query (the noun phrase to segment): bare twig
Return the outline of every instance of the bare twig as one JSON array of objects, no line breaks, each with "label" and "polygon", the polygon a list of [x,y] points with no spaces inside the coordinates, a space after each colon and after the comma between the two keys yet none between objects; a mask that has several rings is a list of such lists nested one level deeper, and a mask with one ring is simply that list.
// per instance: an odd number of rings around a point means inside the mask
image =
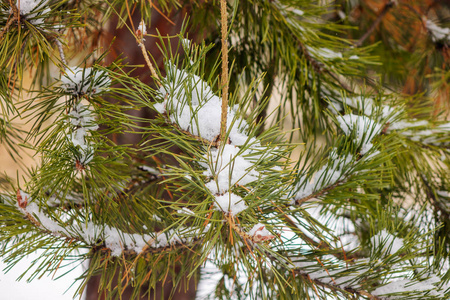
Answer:
[{"label": "bare twig", "polygon": [[355,43],[355,46],[360,47],[364,42],[373,32],[379,24],[390,9],[395,5],[395,1],[393,0],[389,0],[385,5],[380,13],[364,35]]},{"label": "bare twig", "polygon": [[9,18],[9,19],[2,31],[0,33],[0,42],[3,38],[3,35],[8,31],[10,26],[11,26],[15,19],[15,16],[11,17],[11,14]]},{"label": "bare twig", "polygon": [[160,79],[156,71],[151,62],[146,49],[144,42],[144,36],[146,33],[145,29],[145,25],[142,20],[137,31],[136,32],[136,39],[140,48],[147,65],[150,70],[151,74],[158,86],[161,86]]},{"label": "bare twig", "polygon": [[220,140],[224,141],[226,135],[227,123],[228,98],[228,54],[227,33],[228,29],[227,28],[227,11],[226,0],[220,0],[221,10],[221,23],[222,45],[222,76],[221,80],[222,88],[222,100],[221,123]]}]

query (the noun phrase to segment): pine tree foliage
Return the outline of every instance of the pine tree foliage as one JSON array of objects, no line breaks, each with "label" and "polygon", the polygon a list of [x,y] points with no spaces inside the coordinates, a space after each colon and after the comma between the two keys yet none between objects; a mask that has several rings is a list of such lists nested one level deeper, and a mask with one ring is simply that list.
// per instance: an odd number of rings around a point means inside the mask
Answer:
[{"label": "pine tree foliage", "polygon": [[[329,2],[305,0],[267,1],[88,1],[2,0],[0,12],[0,86],[1,120],[0,141],[12,158],[20,161],[23,149],[33,149],[38,164],[34,167],[24,166],[27,176],[13,179],[2,174],[0,204],[0,253],[9,270],[29,254],[40,251],[40,259],[33,262],[23,278],[33,280],[46,275],[71,273],[71,263],[90,261],[90,266],[79,280],[77,294],[81,295],[89,279],[100,274],[100,293],[108,299],[120,299],[126,287],[132,290],[132,299],[154,297],[156,285],[171,278],[171,295],[192,278],[200,283],[198,294],[216,299],[441,299],[449,298],[450,205],[449,151],[448,94],[450,31],[448,25],[449,7],[444,2],[362,0]],[[132,65],[120,54],[109,62],[110,46],[103,47],[101,36],[115,17],[119,28],[126,28],[135,42],[125,46],[140,49],[145,65]],[[161,36],[156,28],[147,28],[156,14],[168,19],[188,10],[182,28],[176,36]],[[115,143],[117,135],[136,134],[140,140],[136,145]],[[128,111],[152,110],[152,118],[137,117]],[[144,82],[134,73],[140,69],[151,75],[152,82]],[[144,39],[155,36],[158,42],[150,47]],[[19,125],[26,121],[32,128],[26,133]],[[415,27],[421,30],[417,42],[412,36]],[[139,14],[141,23],[134,23],[133,14]],[[164,58],[159,66],[155,56]]]}]

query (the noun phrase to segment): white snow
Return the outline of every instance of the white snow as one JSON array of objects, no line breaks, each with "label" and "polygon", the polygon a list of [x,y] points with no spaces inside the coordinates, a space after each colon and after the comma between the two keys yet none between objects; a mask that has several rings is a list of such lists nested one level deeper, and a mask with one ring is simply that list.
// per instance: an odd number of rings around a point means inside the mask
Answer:
[{"label": "white snow", "polygon": [[450,42],[450,28],[444,28],[440,27],[434,23],[434,22],[427,18],[426,22],[426,26],[430,33],[432,38],[433,42],[442,41]]},{"label": "white snow", "polygon": [[353,131],[356,135],[355,142],[361,145],[360,153],[364,155],[374,146],[371,141],[374,137],[380,133],[382,126],[376,122],[365,116],[360,116],[352,114],[348,114],[346,115],[337,117],[339,125],[346,135],[351,135]]},{"label": "white snow", "polygon": [[21,15],[26,17],[27,20],[31,23],[35,25],[39,25],[43,23],[43,18],[39,15],[44,15],[50,12],[50,8],[47,7],[40,12],[38,13],[33,11],[41,10],[46,3],[46,1],[40,0],[18,0],[16,4],[16,6],[19,10]]},{"label": "white snow", "polygon": [[447,191],[436,191],[436,194],[442,197],[449,198],[450,198],[450,193]]},{"label": "white snow", "polygon": [[202,231],[197,229],[187,228],[182,228],[178,231],[171,229],[164,232],[160,232],[147,234],[137,234],[127,233],[108,225],[98,225],[88,221],[83,224],[66,225],[62,226],[54,220],[50,219],[38,205],[30,199],[29,195],[21,191],[19,192],[23,199],[27,198],[28,202],[26,206],[22,207],[16,201],[16,207],[25,215],[29,214],[38,220],[41,228],[51,231],[55,236],[80,238],[88,244],[93,244],[98,242],[98,240],[103,240],[105,246],[111,250],[111,255],[116,256],[120,256],[123,250],[133,250],[137,253],[143,252],[144,247],[158,248],[165,247],[179,243],[191,243],[195,237],[201,236],[199,235],[208,229],[208,226]]},{"label": "white snow", "polygon": [[339,156],[336,149],[334,149],[329,153],[328,163],[317,171],[314,175],[312,179],[308,182],[306,176],[301,176],[297,187],[298,189],[294,197],[295,200],[299,200],[308,196],[312,195],[313,193],[321,188],[335,183],[342,178],[344,169],[349,169],[354,159],[354,157],[350,155],[343,156]]},{"label": "white snow", "polygon": [[181,40],[181,41],[183,48],[188,49],[190,48],[191,42],[189,39],[184,38],[184,39]]},{"label": "white snow", "polygon": [[103,70],[99,70],[88,68],[73,67],[66,69],[65,74],[61,78],[61,87],[70,93],[75,94],[80,94],[91,95],[96,94],[108,89],[111,83],[111,80]]},{"label": "white snow", "polygon": [[333,50],[327,48],[321,47],[323,48],[316,48],[308,47],[307,45],[307,48],[310,53],[314,58],[318,59],[333,60],[338,59],[342,59],[343,57],[342,53],[333,51]]},{"label": "white snow", "polygon": [[[209,141],[213,141],[219,136],[220,132],[221,113],[222,99],[214,94],[208,84],[199,77],[186,71],[178,69],[170,63],[166,65],[168,76],[159,91],[162,98],[164,98],[163,102],[154,104],[154,108],[161,113],[167,113],[170,117],[171,122],[176,124],[182,129]],[[247,126],[246,122],[236,116],[236,107],[228,108],[227,124],[227,128],[230,132],[229,137],[233,145],[242,145],[247,141],[248,137],[244,132]]]},{"label": "white snow", "polygon": [[342,266],[335,269],[327,268],[322,265],[336,265],[335,259],[334,261],[333,258],[328,258],[325,256],[320,259],[321,263],[317,262],[307,261],[297,261],[293,262],[294,267],[299,269],[309,276],[313,280],[318,280],[323,283],[336,285],[342,288],[350,287],[355,288],[359,287],[358,276],[370,270],[365,265],[369,262],[365,259],[360,259],[354,264],[350,270],[346,266]]},{"label": "white snow", "polygon": [[243,210],[247,209],[247,205],[246,205],[244,200],[239,196],[235,194],[227,192],[222,195],[216,195],[214,205],[216,209],[222,211],[226,213],[231,213],[232,215],[236,215],[243,211]]},{"label": "white snow", "polygon": [[69,138],[74,147],[80,147],[80,151],[81,157],[76,158],[84,165],[86,165],[93,159],[94,150],[91,145],[86,143],[86,137],[89,132],[97,130],[98,126],[95,122],[95,118],[93,115],[93,111],[87,106],[80,102],[76,104],[68,114],[70,123],[71,125],[75,126]]},{"label": "white snow", "polygon": [[389,233],[384,229],[377,234],[373,236],[372,235],[371,241],[373,248],[374,251],[376,251],[381,247],[383,247],[383,252],[387,252],[392,255],[394,254],[398,251],[403,247],[403,240],[404,239],[398,238]]},{"label": "white snow", "polygon": [[360,96],[348,97],[343,98],[343,102],[349,106],[358,109],[362,110],[365,115],[370,116],[371,116],[375,105],[373,99],[367,96],[359,95]]},{"label": "white snow", "polygon": [[[422,281],[414,281],[410,279],[406,279],[393,281],[374,290],[372,294],[376,296],[399,293],[408,292],[421,292],[430,291],[430,296],[443,297],[444,295],[444,291],[438,289],[437,285],[441,280],[438,276],[433,275],[426,280]],[[403,296],[394,297],[398,299],[403,299]]]},{"label": "white snow", "polygon": [[209,162],[203,166],[208,169],[202,174],[213,179],[205,185],[210,190],[212,194],[222,194],[236,184],[245,185],[259,179],[260,175],[254,168],[254,163],[243,156],[250,153],[247,151],[242,151],[237,147],[226,143],[223,148],[215,149],[211,148],[204,158]]},{"label": "white snow", "polygon": [[151,174],[155,175],[159,175],[161,174],[160,171],[152,167],[150,167],[146,165],[142,165],[138,167],[142,168],[141,169]]},{"label": "white snow", "polygon": [[183,209],[177,210],[178,215],[179,214],[183,214],[186,215],[195,216],[195,213],[191,210],[185,207],[181,208]]},{"label": "white snow", "polygon": [[259,224],[254,225],[252,229],[248,232],[248,235],[252,237],[252,241],[255,243],[259,243],[260,242],[269,240],[275,238],[275,236],[273,235],[266,229],[264,224],[260,223],[257,223]]},{"label": "white snow", "polygon": [[98,129],[98,125],[95,122],[95,117],[94,117],[91,109],[87,106],[79,102],[79,103],[75,105],[71,111],[69,112],[70,122],[72,125],[82,127],[87,130],[91,130],[94,131]]},{"label": "white snow", "polygon": [[147,28],[144,22],[142,21],[141,20],[138,26],[138,30],[137,28],[138,35],[146,35],[147,33]]},{"label": "white snow", "polygon": [[429,122],[425,120],[421,120],[417,121],[416,119],[412,119],[412,121],[408,121],[402,120],[395,122],[390,123],[389,126],[389,130],[401,130],[409,128],[420,127],[429,125]]}]

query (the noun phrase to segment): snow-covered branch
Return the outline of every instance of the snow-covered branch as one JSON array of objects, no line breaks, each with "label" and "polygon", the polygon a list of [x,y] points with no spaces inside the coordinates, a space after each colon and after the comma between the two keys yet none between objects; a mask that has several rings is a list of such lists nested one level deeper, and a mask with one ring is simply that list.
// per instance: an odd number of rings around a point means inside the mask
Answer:
[{"label": "snow-covered branch", "polygon": [[53,220],[34,202],[28,194],[18,189],[16,206],[21,213],[32,223],[43,232],[54,236],[77,241],[93,247],[102,251],[109,250],[113,256],[119,256],[123,254],[140,254],[164,251],[175,245],[186,245],[190,246],[201,240],[201,236],[208,228],[202,229],[183,228],[177,230],[171,229],[158,232],[143,234],[125,232],[117,228],[104,224],[98,225],[90,221],[82,221],[69,225],[60,225],[60,223]]}]

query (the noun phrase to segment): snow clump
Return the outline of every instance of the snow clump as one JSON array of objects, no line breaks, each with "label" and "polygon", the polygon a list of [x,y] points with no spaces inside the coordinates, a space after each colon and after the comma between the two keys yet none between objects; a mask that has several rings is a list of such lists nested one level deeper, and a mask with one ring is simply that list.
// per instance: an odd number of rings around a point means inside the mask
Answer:
[{"label": "snow clump", "polygon": [[[213,141],[219,136],[220,132],[221,113],[222,99],[214,94],[209,85],[198,76],[183,70],[178,69],[170,62],[167,66],[168,77],[163,82],[159,92],[162,96],[163,102],[154,104],[154,108],[162,114],[167,113],[172,123],[176,124],[183,130],[209,141]],[[247,142],[248,136],[241,132],[246,130],[247,125],[245,121],[237,117],[237,107],[228,108],[227,124],[227,128],[230,132],[229,137],[233,145],[242,145]]]},{"label": "snow clump", "polygon": [[431,36],[433,42],[443,41],[449,43],[450,43],[450,28],[444,28],[440,27],[437,25],[432,21],[428,19],[427,21],[426,19],[426,26],[431,35]]},{"label": "snow clump", "polygon": [[360,116],[352,114],[346,114],[348,115],[340,116],[337,118],[339,125],[346,135],[351,135],[353,131],[356,135],[355,142],[361,145],[360,153],[363,155],[367,153],[374,146],[371,142],[372,139],[381,132],[382,126],[376,122],[365,116]]},{"label": "snow clump", "polygon": [[374,250],[376,251],[377,250],[381,247],[383,247],[383,252],[386,252],[392,255],[394,254],[398,251],[403,247],[403,240],[404,239],[398,238],[389,233],[385,230],[382,230],[371,238],[371,242]]},{"label": "snow clump", "polygon": [[247,209],[247,205],[246,205],[244,200],[239,196],[235,194],[226,192],[228,193],[226,193],[222,195],[216,195],[215,197],[215,201],[214,205],[216,209],[222,211],[226,213],[230,213],[235,216],[244,210]]},{"label": "snow clump", "polygon": [[67,69],[65,74],[61,79],[62,85],[61,85],[64,90],[75,95],[92,95],[97,94],[105,90],[107,90],[111,83],[111,79],[107,75],[105,71],[88,68],[73,67]]},{"label": "snow clump", "polygon": [[222,194],[236,184],[245,185],[257,180],[260,176],[259,172],[254,169],[254,163],[245,157],[244,155],[249,154],[249,151],[242,151],[234,145],[227,144],[221,149],[211,149],[205,156],[205,158],[208,162],[208,164],[202,164],[207,170],[203,172],[204,175],[213,179],[205,185],[213,194]]},{"label": "snow clump", "polygon": [[294,200],[300,200],[304,198],[312,195],[318,190],[326,186],[330,185],[335,184],[341,179],[345,172],[350,170],[354,157],[351,155],[340,156],[337,152],[337,149],[333,149],[330,153],[328,159],[328,163],[317,171],[314,175],[312,179],[308,181],[308,176],[301,176],[299,182],[297,186],[297,191],[294,196]]},{"label": "snow clump", "polygon": [[72,132],[69,139],[74,147],[81,149],[81,156],[77,158],[82,165],[86,165],[92,160],[94,151],[90,145],[86,143],[86,137],[89,132],[97,130],[99,127],[95,122],[95,118],[92,111],[86,106],[80,102],[72,108],[72,109],[69,113],[69,118],[70,124],[75,127]]},{"label": "snow clump", "polygon": [[258,243],[270,240],[276,237],[273,235],[266,229],[264,224],[259,223],[253,226],[253,227],[248,233],[254,243]]},{"label": "snow clump", "polygon": [[[20,15],[26,17],[27,20],[31,23],[35,25],[39,25],[43,23],[43,17],[40,16],[43,15],[47,14],[51,10],[49,8],[45,8],[43,11],[39,12],[35,12],[33,11],[40,10],[44,7],[42,7],[45,3],[45,1],[39,0],[17,0],[16,6],[18,9],[20,13]],[[12,13],[12,10],[9,12]]]}]

